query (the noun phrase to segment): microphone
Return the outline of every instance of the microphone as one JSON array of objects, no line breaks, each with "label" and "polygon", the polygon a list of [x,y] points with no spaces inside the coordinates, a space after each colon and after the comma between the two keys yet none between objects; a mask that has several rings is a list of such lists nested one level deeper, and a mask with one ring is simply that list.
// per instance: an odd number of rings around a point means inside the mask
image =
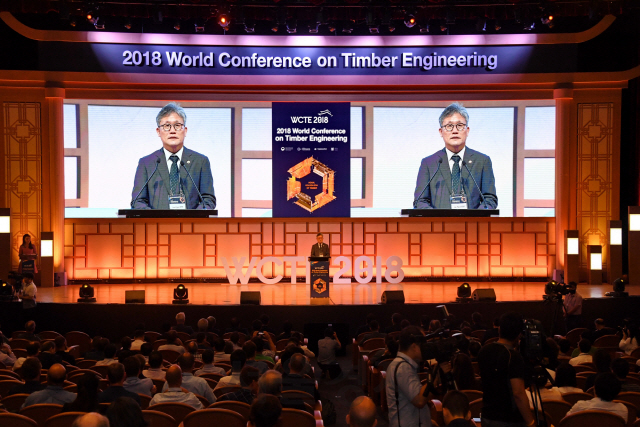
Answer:
[{"label": "microphone", "polygon": [[485,202],[485,198],[482,192],[475,179],[471,173],[465,161],[463,159],[462,163],[465,168],[466,168],[474,183],[476,187],[479,191],[485,209],[487,209],[487,206]]},{"label": "microphone", "polygon": [[156,165],[154,170],[145,183],[131,203],[131,206],[132,210],[135,203],[138,199],[141,193],[147,185],[157,170],[159,165],[161,161],[162,160],[158,157],[156,160]]},{"label": "microphone", "polygon": [[185,168],[186,171],[193,184],[197,191],[201,202],[204,203],[204,201],[202,196],[199,190],[197,185],[195,183],[189,171],[186,167],[184,161],[181,160],[180,165]]},{"label": "microphone", "polygon": [[444,160],[440,157],[438,161],[437,169],[436,170],[430,178],[427,183],[424,187],[419,196],[415,199],[413,204],[414,208],[415,209],[419,200],[422,196],[437,172],[438,172],[439,168],[443,161]]}]

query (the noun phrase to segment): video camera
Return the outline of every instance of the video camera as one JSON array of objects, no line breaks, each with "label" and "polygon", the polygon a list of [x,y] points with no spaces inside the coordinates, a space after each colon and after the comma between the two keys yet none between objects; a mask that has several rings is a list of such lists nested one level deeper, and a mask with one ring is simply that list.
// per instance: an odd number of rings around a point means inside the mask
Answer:
[{"label": "video camera", "polygon": [[543,295],[543,299],[548,301],[557,302],[562,301],[562,297],[572,292],[575,288],[575,284],[571,283],[570,284],[560,283],[553,280],[545,284],[545,295]]},{"label": "video camera", "polygon": [[546,335],[540,320],[524,319],[523,324],[522,336],[519,347],[520,352],[526,363],[536,366],[536,365],[542,365],[544,356],[544,348],[546,345]]}]

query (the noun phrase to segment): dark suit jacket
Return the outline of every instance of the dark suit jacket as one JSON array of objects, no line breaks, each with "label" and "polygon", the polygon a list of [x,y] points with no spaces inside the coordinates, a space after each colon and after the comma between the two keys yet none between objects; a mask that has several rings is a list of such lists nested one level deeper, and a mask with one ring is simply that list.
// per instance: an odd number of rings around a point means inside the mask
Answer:
[{"label": "dark suit jacket", "polygon": [[[164,151],[161,149],[140,159],[136,172],[132,194],[132,200],[142,188],[140,195],[132,208],[137,209],[169,209],[169,171]],[[213,181],[209,159],[203,155],[184,147],[182,159],[186,166],[179,166],[179,171],[181,187],[186,197],[187,209],[216,209],[216,199],[213,186]],[[187,174],[186,169],[188,169],[203,198],[202,202],[199,198],[198,193]],[[145,183],[156,167],[157,159],[161,159],[157,171],[150,180],[148,185],[142,189]]]},{"label": "dark suit jacket", "polygon": [[[414,208],[425,209],[435,208],[440,209],[451,209],[450,197],[452,192],[451,185],[451,174],[445,148],[423,159],[419,171],[414,196]],[[468,209],[496,209],[498,205],[495,183],[490,157],[467,147],[463,159],[481,190],[486,202],[483,205],[481,195],[465,167],[461,163],[461,184],[467,197]],[[438,166],[439,159],[443,159],[439,169],[426,190],[425,185]]]},{"label": "dark suit jacket", "polygon": [[[329,247],[326,243],[322,243],[319,247],[320,244],[317,243],[312,246],[311,254],[310,257],[316,257],[320,256],[321,251],[325,257],[326,257],[330,256]],[[322,252],[321,250],[322,247]]]}]

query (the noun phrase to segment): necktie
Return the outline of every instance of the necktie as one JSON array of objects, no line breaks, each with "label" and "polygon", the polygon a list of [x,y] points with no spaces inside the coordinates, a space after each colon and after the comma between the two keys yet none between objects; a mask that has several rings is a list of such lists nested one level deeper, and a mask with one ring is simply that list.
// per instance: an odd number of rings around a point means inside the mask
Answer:
[{"label": "necktie", "polygon": [[179,175],[178,170],[177,163],[179,159],[177,155],[173,155],[168,158],[172,161],[170,172],[170,192],[173,194],[177,194],[178,192]]},{"label": "necktie", "polygon": [[461,159],[457,154],[451,157],[454,163],[452,170],[452,191],[456,194],[460,194],[461,171],[459,164],[458,164]]}]

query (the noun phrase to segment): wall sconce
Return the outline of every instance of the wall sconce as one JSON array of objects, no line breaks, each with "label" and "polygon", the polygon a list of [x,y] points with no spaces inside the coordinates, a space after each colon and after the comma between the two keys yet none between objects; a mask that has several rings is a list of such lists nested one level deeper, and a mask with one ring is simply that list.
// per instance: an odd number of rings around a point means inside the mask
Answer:
[{"label": "wall sconce", "polygon": [[579,253],[580,246],[579,237],[579,230],[565,230],[565,245],[564,270],[564,283],[574,282],[579,283],[579,262],[580,264]]},{"label": "wall sconce", "polygon": [[589,284],[594,285],[602,285],[602,246],[598,245],[588,245],[589,276]]}]

